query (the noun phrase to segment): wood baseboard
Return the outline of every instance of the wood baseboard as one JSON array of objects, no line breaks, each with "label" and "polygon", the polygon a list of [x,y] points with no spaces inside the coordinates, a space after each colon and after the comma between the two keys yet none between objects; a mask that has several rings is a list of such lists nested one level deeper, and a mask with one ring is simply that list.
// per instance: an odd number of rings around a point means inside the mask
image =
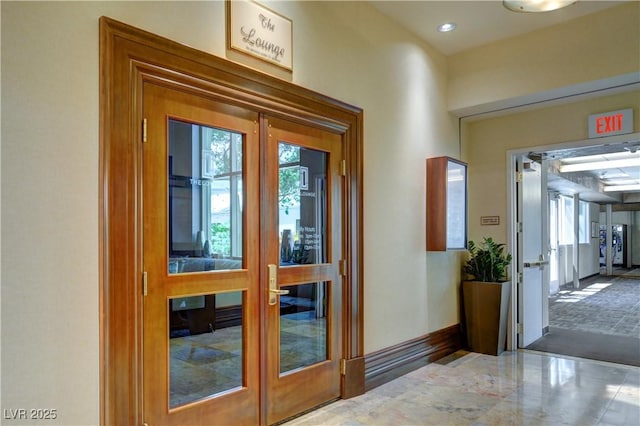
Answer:
[{"label": "wood baseboard", "polygon": [[450,354],[463,348],[463,338],[460,323],[428,334],[372,353],[365,356],[365,387],[367,391],[381,385]]}]

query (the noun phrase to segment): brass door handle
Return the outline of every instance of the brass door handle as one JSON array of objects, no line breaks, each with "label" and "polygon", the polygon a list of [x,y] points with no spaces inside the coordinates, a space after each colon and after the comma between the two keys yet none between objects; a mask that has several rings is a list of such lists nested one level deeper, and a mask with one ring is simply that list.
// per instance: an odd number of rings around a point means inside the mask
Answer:
[{"label": "brass door handle", "polygon": [[277,288],[277,265],[273,264],[268,264],[269,295],[268,301],[269,305],[277,305],[278,301],[277,295],[285,295],[289,293],[289,290],[283,290]]}]

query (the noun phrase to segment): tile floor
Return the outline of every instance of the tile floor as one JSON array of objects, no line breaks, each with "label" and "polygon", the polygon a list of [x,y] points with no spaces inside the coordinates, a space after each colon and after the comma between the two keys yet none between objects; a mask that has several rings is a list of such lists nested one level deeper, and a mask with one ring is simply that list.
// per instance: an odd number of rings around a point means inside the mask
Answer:
[{"label": "tile floor", "polygon": [[178,337],[170,339],[170,407],[174,408],[181,405],[196,401],[214,394],[242,386],[242,329],[239,325],[218,330],[214,333],[206,333],[190,336]]},{"label": "tile floor", "polygon": [[[460,351],[444,359],[426,366],[353,399],[341,400],[287,422],[286,426],[427,425],[640,425],[640,368],[564,356],[529,351],[507,352],[498,357]],[[230,327],[213,333],[171,339],[171,406],[176,406],[240,385],[242,327]],[[555,307],[550,307],[551,321],[565,321],[564,327],[637,336],[640,325],[640,280],[617,278],[606,282],[599,280],[577,291],[570,289],[558,296]],[[303,365],[315,362],[326,349],[319,343],[324,342],[325,323],[309,315],[310,311],[283,315],[282,330],[286,351],[292,353],[290,369],[303,359]],[[603,309],[614,309],[611,313],[603,314]]]},{"label": "tile floor", "polygon": [[394,425],[606,425],[640,425],[640,368],[588,360],[527,351],[507,352],[498,357],[460,351],[436,363],[430,364],[357,397],[347,400],[341,400],[287,422],[287,426],[315,425],[319,426]]},{"label": "tile floor", "polygon": [[[174,408],[219,393],[238,388],[242,385],[243,364],[242,353],[243,332],[241,326],[232,326],[201,334],[189,335],[188,331],[184,329],[184,336],[180,335],[170,338],[170,383],[170,407]],[[326,331],[327,323],[325,318],[316,318],[314,309],[301,308],[302,312],[290,307],[288,311],[282,311],[280,325],[280,370],[284,372],[311,365],[326,359],[327,354],[326,339]]]}]

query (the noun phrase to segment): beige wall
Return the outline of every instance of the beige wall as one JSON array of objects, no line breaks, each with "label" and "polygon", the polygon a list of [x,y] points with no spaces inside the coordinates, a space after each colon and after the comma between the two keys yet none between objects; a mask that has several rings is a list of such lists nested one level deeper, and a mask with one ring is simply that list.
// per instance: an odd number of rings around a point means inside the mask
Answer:
[{"label": "beige wall", "polygon": [[587,15],[564,24],[475,48],[449,57],[448,104],[450,111],[473,111],[477,105],[487,109],[539,100],[541,96],[556,96],[568,93],[565,88],[579,85],[579,90],[591,89],[597,86],[590,83],[633,73],[635,81],[639,81],[640,65],[640,2],[632,1],[627,4],[607,9],[597,14]]},{"label": "beige wall", "polygon": [[[2,2],[2,273],[2,408],[57,408],[57,424],[96,424],[99,418],[98,167],[99,154],[98,17],[106,15],[219,56],[225,57],[225,27],[223,2],[44,2],[40,3]],[[323,2],[268,2],[272,8],[294,20],[294,82],[363,108],[365,113],[365,207],[365,352],[370,352],[457,323],[457,255],[426,255],[425,250],[425,157],[440,155],[458,156],[457,124],[446,111],[446,59],[390,22],[365,3]]]},{"label": "beige wall", "polygon": [[[225,53],[224,7],[222,2],[1,2],[2,60],[2,371],[2,409],[29,408],[57,408],[57,424],[97,424],[99,415],[98,171],[98,18],[103,14],[222,57]],[[425,157],[445,155],[460,157],[456,119],[449,115],[447,105],[466,106],[515,95],[509,76],[526,69],[508,68],[506,76],[492,77],[487,88],[486,63],[513,64],[518,60],[492,56],[487,60],[473,56],[446,58],[390,22],[364,2],[263,2],[294,21],[294,71],[290,81],[364,108],[364,227],[365,349],[367,353],[458,323],[459,253],[425,253]],[[482,233],[477,224],[480,215],[505,215],[505,149],[578,139],[586,135],[586,114],[632,106],[638,111],[637,93],[470,123],[465,133],[465,157],[470,163],[470,236],[475,238]],[[566,78],[553,84],[577,84],[585,79],[619,74],[627,66],[588,61],[593,71],[563,72]],[[497,227],[495,238],[505,240],[504,227]],[[451,91],[447,93],[449,68],[453,69]],[[494,83],[509,86],[501,92]],[[546,90],[536,84],[527,90]]]},{"label": "beige wall", "polygon": [[[466,123],[463,132],[463,157],[469,164],[469,239],[479,240],[484,236],[491,236],[502,242],[507,242],[507,152],[511,150],[538,147],[588,139],[587,118],[591,114],[633,107],[636,130],[640,122],[640,91],[626,93],[524,112],[515,113],[499,117]],[[480,216],[501,216],[500,226],[480,226]]]}]

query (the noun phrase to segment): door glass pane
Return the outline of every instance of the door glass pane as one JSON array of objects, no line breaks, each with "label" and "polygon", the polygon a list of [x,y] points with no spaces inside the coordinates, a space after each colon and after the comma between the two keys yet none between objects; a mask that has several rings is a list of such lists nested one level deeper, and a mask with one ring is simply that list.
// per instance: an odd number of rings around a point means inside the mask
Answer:
[{"label": "door glass pane", "polygon": [[289,290],[289,295],[280,296],[280,374],[317,363],[327,359],[327,342],[328,286],[326,282],[319,282],[292,286],[284,286],[280,289]]},{"label": "door glass pane", "polygon": [[243,386],[243,292],[233,292],[175,298],[168,301],[169,329],[169,344],[170,388],[169,404],[172,408],[239,387]]},{"label": "door glass pane", "polygon": [[327,196],[326,192],[327,176],[327,153],[290,144],[279,142],[279,225],[280,247],[280,264],[284,265],[325,263],[327,259]]},{"label": "door glass pane", "polygon": [[169,171],[168,194],[169,217],[168,229],[169,259],[168,270],[170,274],[242,268],[243,246],[242,242],[243,208],[244,195],[242,162],[243,137],[241,133],[183,122],[171,119],[168,128],[169,152],[168,163]]},{"label": "door glass pane", "polygon": [[549,216],[550,252],[550,294],[555,294],[559,289],[558,251],[558,202],[556,197],[550,200]]},{"label": "door glass pane", "polygon": [[448,161],[447,174],[447,248],[452,249],[462,249],[466,247],[466,165],[452,161]]}]

